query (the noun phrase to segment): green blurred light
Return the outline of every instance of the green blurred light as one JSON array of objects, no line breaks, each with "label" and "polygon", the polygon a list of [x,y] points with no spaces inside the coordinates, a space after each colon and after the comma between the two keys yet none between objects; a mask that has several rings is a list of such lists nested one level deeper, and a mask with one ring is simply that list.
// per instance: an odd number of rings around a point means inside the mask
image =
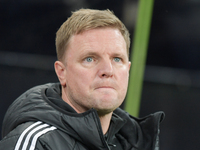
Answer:
[{"label": "green blurred light", "polygon": [[125,104],[125,110],[135,117],[139,117],[140,103],[141,95],[142,91],[143,79],[146,61],[146,57],[147,53],[148,45],[150,31],[153,8],[154,0],[139,0],[139,5],[137,22],[136,23],[135,34],[133,40],[133,44],[131,54],[131,64],[130,75],[128,91]]}]

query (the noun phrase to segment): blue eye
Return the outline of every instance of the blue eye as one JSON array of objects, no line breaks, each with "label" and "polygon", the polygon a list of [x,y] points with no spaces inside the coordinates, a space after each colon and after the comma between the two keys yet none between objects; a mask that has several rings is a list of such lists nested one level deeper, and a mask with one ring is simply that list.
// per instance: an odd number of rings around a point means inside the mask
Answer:
[{"label": "blue eye", "polygon": [[93,58],[91,57],[87,57],[86,60],[88,62],[92,62],[93,60]]},{"label": "blue eye", "polygon": [[122,60],[120,58],[116,57],[114,59],[115,62],[120,62]]}]

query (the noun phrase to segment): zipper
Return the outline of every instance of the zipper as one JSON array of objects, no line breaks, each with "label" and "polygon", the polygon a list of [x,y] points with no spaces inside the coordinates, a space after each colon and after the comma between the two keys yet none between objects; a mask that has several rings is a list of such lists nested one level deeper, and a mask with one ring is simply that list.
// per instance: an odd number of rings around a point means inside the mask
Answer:
[{"label": "zipper", "polygon": [[99,134],[100,138],[102,142],[106,149],[107,147],[107,150],[111,150],[109,146],[104,137],[101,125],[99,117],[97,112],[93,107],[92,110],[94,113],[92,113],[97,127]]}]

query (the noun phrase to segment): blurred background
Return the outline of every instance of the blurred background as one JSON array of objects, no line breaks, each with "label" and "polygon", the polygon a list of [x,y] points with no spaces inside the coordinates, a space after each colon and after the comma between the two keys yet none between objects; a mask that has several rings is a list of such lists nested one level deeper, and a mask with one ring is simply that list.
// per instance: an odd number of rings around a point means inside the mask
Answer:
[{"label": "blurred background", "polygon": [[[165,120],[161,123],[160,145],[162,150],[179,150],[198,149],[200,146],[199,138],[200,132],[200,122],[199,117],[200,109],[200,44],[199,40],[200,34],[200,0],[155,0],[153,14],[146,66],[142,94],[140,113],[140,117],[144,117],[150,113],[161,110],[165,112],[166,116]],[[0,98],[0,128],[2,124],[4,114],[9,106],[18,96],[31,87],[49,82],[58,82],[53,66],[56,59],[55,44],[55,33],[63,22],[70,16],[71,12],[80,8],[108,9],[113,10],[116,15],[122,20],[129,30],[131,34],[131,38],[133,38],[138,7],[138,0],[49,0],[0,0]]]}]

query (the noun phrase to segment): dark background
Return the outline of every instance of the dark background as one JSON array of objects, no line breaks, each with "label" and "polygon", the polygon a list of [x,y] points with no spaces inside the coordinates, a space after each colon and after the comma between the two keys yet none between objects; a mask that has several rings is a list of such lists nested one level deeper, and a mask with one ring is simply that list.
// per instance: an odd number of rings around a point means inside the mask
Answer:
[{"label": "dark background", "polygon": [[[166,117],[161,125],[160,144],[162,150],[179,150],[198,149],[200,146],[199,138],[200,132],[199,126],[200,126],[199,114],[200,102],[200,44],[199,40],[200,32],[200,0],[155,0],[146,66],[141,102],[140,117],[146,116],[150,113],[161,110],[165,112]],[[131,32],[131,38],[133,38],[135,24],[137,17],[138,1],[134,0],[80,0],[8,0],[0,0],[0,98],[0,123],[2,123],[4,115],[8,107],[18,96],[31,87],[49,82],[59,82],[53,69],[53,64],[56,59],[55,44],[55,34],[61,24],[65,21],[72,11],[81,8],[109,9],[114,11],[117,16],[122,20]]]}]

